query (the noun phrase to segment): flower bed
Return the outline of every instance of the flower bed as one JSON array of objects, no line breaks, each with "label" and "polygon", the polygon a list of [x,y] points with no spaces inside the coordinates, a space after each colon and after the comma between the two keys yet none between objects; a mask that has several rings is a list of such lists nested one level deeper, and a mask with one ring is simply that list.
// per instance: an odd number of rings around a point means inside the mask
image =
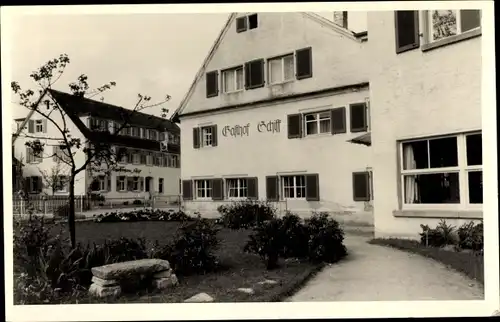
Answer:
[{"label": "flower bed", "polygon": [[191,221],[195,219],[187,215],[181,211],[174,211],[172,210],[166,211],[158,209],[141,209],[132,211],[124,212],[115,211],[97,215],[94,216],[94,221],[97,223],[127,222],[148,221],[173,221],[178,222]]}]

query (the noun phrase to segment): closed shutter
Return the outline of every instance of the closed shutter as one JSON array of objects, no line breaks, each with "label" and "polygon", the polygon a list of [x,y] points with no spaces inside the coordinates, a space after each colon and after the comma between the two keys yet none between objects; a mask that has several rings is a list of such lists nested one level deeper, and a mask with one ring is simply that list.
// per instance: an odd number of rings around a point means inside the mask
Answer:
[{"label": "closed shutter", "polygon": [[218,85],[218,71],[212,71],[207,73],[206,74],[206,97],[208,98],[218,96],[218,90],[219,92]]},{"label": "closed shutter", "polygon": [[139,180],[139,191],[144,191],[144,177],[140,177]]},{"label": "closed shutter", "polygon": [[312,48],[308,48],[301,49],[296,51],[296,78],[299,80],[312,77],[313,72],[312,69]]},{"label": "closed shutter", "polygon": [[212,125],[212,145],[213,147],[217,146],[218,142],[218,136],[217,129],[217,125]]},{"label": "closed shutter", "polygon": [[36,191],[38,192],[42,192],[43,188],[43,183],[42,179],[43,180],[42,176],[37,176],[37,181],[36,179],[37,184]]},{"label": "closed shutter", "polygon": [[306,182],[306,200],[309,201],[318,201],[320,200],[319,189],[319,178],[318,174],[309,174],[305,176]]},{"label": "closed shutter", "polygon": [[31,152],[31,148],[30,147],[26,147],[26,162],[28,163],[32,163],[33,161],[33,156]]},{"label": "closed shutter", "polygon": [[396,53],[400,53],[420,47],[419,22],[419,15],[418,11],[395,11],[395,37]]},{"label": "closed shutter", "polygon": [[355,172],[357,173],[353,173],[353,197],[354,201],[368,201],[370,200],[369,191],[370,187],[369,182],[369,173],[367,172]]},{"label": "closed shutter", "polygon": [[26,177],[25,179],[24,177],[23,184],[24,184],[23,189],[26,192],[32,192],[32,187],[31,185],[32,181],[30,177]]},{"label": "closed shutter", "polygon": [[258,179],[257,177],[253,177],[251,178],[247,178],[248,197],[249,199],[256,200],[258,199]]},{"label": "closed shutter", "polygon": [[344,107],[338,107],[340,108],[335,108],[331,110],[331,115],[332,129],[331,133],[334,134],[346,133],[346,108]]},{"label": "closed shutter", "polygon": [[30,133],[34,133],[34,120],[29,120],[28,123],[28,132]]},{"label": "closed shutter", "polygon": [[111,175],[108,175],[107,178],[107,190],[109,193],[112,189],[112,186]]},{"label": "closed shutter", "polygon": [[263,87],[265,83],[264,70],[264,59],[258,59],[245,63],[245,89],[253,89]]},{"label": "closed shutter", "polygon": [[191,180],[183,180],[182,183],[182,196],[184,200],[191,200],[193,199],[193,195],[192,182]]},{"label": "closed shutter", "polygon": [[367,131],[367,123],[366,116],[367,112],[366,103],[358,103],[356,104],[351,104],[350,107],[350,122],[351,132],[360,132]]},{"label": "closed shutter", "polygon": [[200,128],[196,127],[197,128],[193,128],[193,148],[198,149],[200,146]]},{"label": "closed shutter", "polygon": [[43,133],[47,133],[47,119],[43,119],[42,121],[43,127]]},{"label": "closed shutter", "polygon": [[243,32],[247,30],[247,17],[245,16],[243,17],[236,18],[236,32],[238,33]]},{"label": "closed shutter", "polygon": [[278,180],[278,176],[267,176],[266,179],[266,199],[269,201],[278,201],[279,197],[278,188],[279,190]]},{"label": "closed shutter", "polygon": [[293,139],[302,137],[302,118],[301,114],[293,114],[287,116],[288,137],[289,139]]},{"label": "closed shutter", "polygon": [[224,196],[223,189],[223,179],[216,178],[218,179],[212,179],[212,199],[215,200],[223,200]]},{"label": "closed shutter", "polygon": [[115,185],[116,183],[116,189],[117,193],[119,191],[121,191],[120,184],[120,176],[116,176]]}]

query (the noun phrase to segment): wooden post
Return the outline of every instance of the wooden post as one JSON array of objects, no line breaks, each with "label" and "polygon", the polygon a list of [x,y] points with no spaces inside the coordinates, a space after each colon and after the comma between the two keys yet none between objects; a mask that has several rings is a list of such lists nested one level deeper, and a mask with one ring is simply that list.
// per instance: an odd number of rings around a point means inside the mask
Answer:
[{"label": "wooden post", "polygon": [[23,209],[24,203],[22,198],[20,201],[20,215],[23,215]]},{"label": "wooden post", "polygon": [[44,204],[44,215],[47,215],[47,202],[44,198],[43,202]]}]

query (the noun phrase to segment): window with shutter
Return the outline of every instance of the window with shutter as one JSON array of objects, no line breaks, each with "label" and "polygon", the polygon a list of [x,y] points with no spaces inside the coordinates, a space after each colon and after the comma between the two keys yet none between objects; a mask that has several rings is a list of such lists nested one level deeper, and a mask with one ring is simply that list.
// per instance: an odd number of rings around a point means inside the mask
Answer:
[{"label": "window with shutter", "polygon": [[346,133],[346,111],[345,107],[338,107],[340,108],[335,108],[331,110],[332,130],[332,134],[337,134]]},{"label": "window with shutter", "polygon": [[308,78],[312,77],[313,72],[312,69],[312,48],[308,47],[310,48],[306,48],[302,49],[296,51],[296,78],[299,80]]},{"label": "window with shutter", "polygon": [[370,199],[370,195],[369,188],[370,190],[369,177],[369,172],[356,172],[354,173],[353,174],[353,197],[354,201],[369,201]]},{"label": "window with shutter", "polygon": [[269,201],[278,201],[279,197],[278,189],[279,189],[278,181],[278,177],[276,176],[267,176],[266,179],[266,199]]},{"label": "window with shutter", "polygon": [[200,128],[196,127],[197,128],[193,128],[193,148],[196,149],[200,148]]},{"label": "window with shutter", "polygon": [[288,136],[289,139],[293,139],[302,137],[302,118],[301,114],[293,114],[287,116],[287,120]]},{"label": "window with shutter", "polygon": [[265,83],[264,74],[264,61],[265,60],[261,59],[256,60],[245,63],[245,89],[254,89],[258,88],[263,87]]},{"label": "window with shutter", "polygon": [[223,189],[223,179],[216,178],[218,179],[212,179],[212,199],[215,200],[223,200],[224,196]]},{"label": "window with shutter", "polygon": [[213,71],[206,73],[206,97],[208,98],[218,96],[218,71]]},{"label": "window with shutter", "polygon": [[192,182],[191,180],[183,180],[182,183],[182,196],[184,200],[191,200],[193,199],[193,195]]},{"label": "window with shutter", "polygon": [[248,16],[248,29],[256,29],[258,26],[258,14],[253,14]]},{"label": "window with shutter", "polygon": [[146,161],[147,157],[145,152],[140,152],[140,164],[146,164]]},{"label": "window with shutter", "polygon": [[395,29],[396,49],[396,53],[400,53],[420,47],[419,24],[419,15],[418,11],[395,11]]},{"label": "window with shutter", "polygon": [[242,16],[244,17],[240,17],[236,18],[236,32],[238,33],[243,32],[247,30],[247,16]]},{"label": "window with shutter", "polygon": [[351,132],[360,132],[367,131],[367,114],[366,103],[359,103],[357,104],[351,104],[350,107],[350,120]]},{"label": "window with shutter", "polygon": [[319,175],[317,174],[309,174],[305,176],[306,182],[306,200],[311,201],[318,201],[320,200],[319,187]]}]

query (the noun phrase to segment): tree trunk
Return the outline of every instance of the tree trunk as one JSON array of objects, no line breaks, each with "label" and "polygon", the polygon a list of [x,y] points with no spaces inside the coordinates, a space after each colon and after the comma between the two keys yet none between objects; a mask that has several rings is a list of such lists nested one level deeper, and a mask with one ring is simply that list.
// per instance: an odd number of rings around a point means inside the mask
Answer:
[{"label": "tree trunk", "polygon": [[75,221],[75,195],[74,190],[75,178],[73,174],[71,177],[70,175],[69,190],[69,206],[68,221],[70,236],[71,243],[71,247],[74,248],[76,247],[76,242]]}]

